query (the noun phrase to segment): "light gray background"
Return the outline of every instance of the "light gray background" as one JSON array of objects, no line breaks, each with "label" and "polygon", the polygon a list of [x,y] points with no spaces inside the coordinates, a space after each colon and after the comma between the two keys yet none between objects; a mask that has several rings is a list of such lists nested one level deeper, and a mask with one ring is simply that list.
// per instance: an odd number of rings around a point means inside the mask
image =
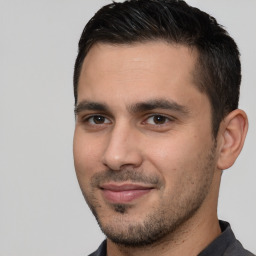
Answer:
[{"label": "light gray background", "polygon": [[[69,0],[22,0],[0,0],[0,7],[0,109],[0,251],[1,256],[71,256],[86,255],[94,250],[104,238],[84,201],[77,183],[73,166],[72,153],[72,140],[74,125],[72,80],[73,66],[76,56],[78,39],[85,24],[99,7],[110,2],[110,0]],[[256,113],[255,109],[256,83],[255,69],[256,53],[255,49],[256,41],[256,0],[199,0],[189,1],[189,3],[202,9],[215,16],[228,30],[238,43],[242,56],[243,74],[240,107],[248,113],[250,124],[248,136],[242,153],[234,166],[225,172],[223,176],[219,206],[219,218],[230,221],[238,238],[251,251],[256,252],[255,234],[256,222],[256,200],[255,171]]]}]

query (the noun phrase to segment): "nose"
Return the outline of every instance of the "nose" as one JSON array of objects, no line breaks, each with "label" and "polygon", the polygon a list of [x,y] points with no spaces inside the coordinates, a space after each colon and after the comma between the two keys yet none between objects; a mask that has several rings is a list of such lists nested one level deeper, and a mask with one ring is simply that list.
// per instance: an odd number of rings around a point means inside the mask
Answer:
[{"label": "nose", "polygon": [[118,171],[124,167],[129,166],[135,168],[140,166],[142,162],[142,153],[139,148],[138,137],[138,132],[130,127],[126,124],[121,124],[114,127],[109,135],[109,137],[103,157],[103,164],[109,168]]}]

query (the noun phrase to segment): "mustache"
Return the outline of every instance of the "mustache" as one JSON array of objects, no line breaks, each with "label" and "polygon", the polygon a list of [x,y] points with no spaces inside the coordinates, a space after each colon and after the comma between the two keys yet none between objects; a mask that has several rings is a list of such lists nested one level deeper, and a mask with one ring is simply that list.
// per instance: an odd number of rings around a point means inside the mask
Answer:
[{"label": "mustache", "polygon": [[140,170],[131,169],[113,170],[109,169],[104,171],[97,173],[92,176],[91,183],[92,187],[99,187],[101,184],[111,182],[128,182],[126,181],[137,183],[141,183],[158,187],[160,187],[163,183],[159,176],[155,174],[145,174]]}]

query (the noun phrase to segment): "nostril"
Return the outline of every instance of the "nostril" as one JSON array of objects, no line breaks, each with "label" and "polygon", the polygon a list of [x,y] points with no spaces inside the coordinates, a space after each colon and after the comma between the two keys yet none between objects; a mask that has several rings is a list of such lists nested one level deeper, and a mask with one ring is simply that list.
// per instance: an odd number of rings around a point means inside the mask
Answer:
[{"label": "nostril", "polygon": [[140,152],[135,149],[134,150],[126,151],[122,151],[124,152],[119,151],[119,154],[114,154],[110,152],[111,151],[105,153],[102,159],[102,163],[107,167],[110,169],[118,171],[119,170],[126,167],[130,167],[134,168],[140,166],[142,162],[142,157],[140,153]]}]

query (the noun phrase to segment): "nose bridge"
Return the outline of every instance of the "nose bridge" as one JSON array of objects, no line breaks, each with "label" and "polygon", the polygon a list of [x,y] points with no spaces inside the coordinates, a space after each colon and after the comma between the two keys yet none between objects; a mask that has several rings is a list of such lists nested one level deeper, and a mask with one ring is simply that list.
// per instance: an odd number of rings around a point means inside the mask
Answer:
[{"label": "nose bridge", "polygon": [[142,159],[137,141],[136,131],[135,127],[134,127],[127,122],[123,120],[124,121],[117,122],[114,126],[109,136],[108,143],[107,143],[103,157],[103,163],[111,169],[114,170],[120,170],[121,166],[128,165],[135,167],[140,165]]}]

